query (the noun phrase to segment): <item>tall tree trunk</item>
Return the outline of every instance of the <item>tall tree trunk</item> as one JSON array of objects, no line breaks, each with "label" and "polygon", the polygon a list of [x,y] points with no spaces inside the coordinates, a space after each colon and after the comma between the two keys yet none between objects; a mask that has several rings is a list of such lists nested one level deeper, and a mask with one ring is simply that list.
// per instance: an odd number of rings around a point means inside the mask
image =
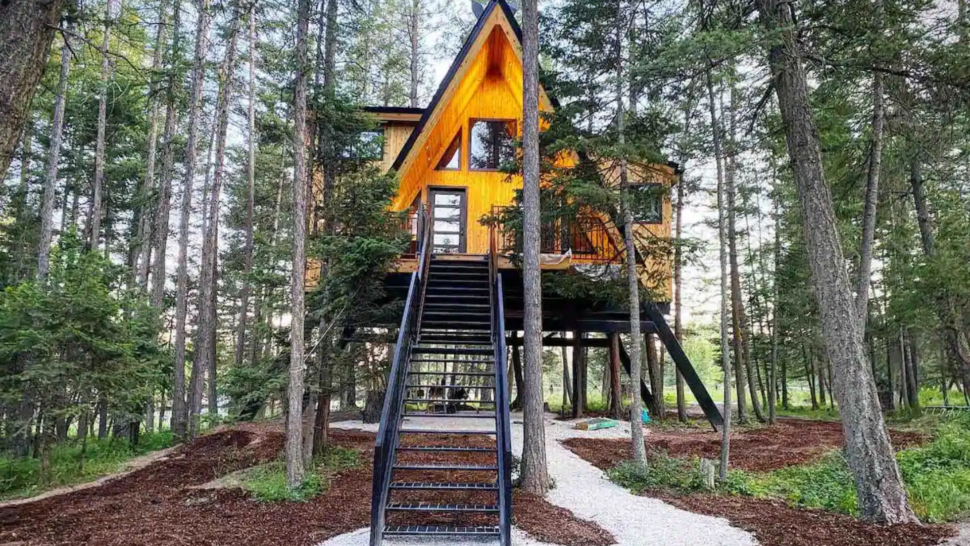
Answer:
[{"label": "tall tree trunk", "polygon": [[[184,367],[185,363],[188,298],[188,252],[189,226],[194,179],[196,175],[198,145],[203,102],[203,90],[205,75],[205,54],[208,49],[210,23],[209,0],[198,0],[198,16],[189,113],[188,139],[185,152],[180,218],[177,275],[175,357],[174,368],[173,416],[172,429],[176,438],[183,439],[186,435],[189,415],[186,404]],[[193,365],[193,383],[198,381],[199,385],[193,384],[190,388],[191,392],[201,391],[202,370],[196,370]]]},{"label": "tall tree trunk", "polygon": [[726,150],[725,167],[725,187],[727,203],[728,242],[732,319],[732,332],[736,377],[739,421],[744,424],[747,420],[747,395],[750,394],[752,406],[758,421],[765,421],[760,405],[750,358],[747,338],[749,331],[747,327],[740,278],[740,269],[738,257],[736,217],[736,176],[738,169],[737,156],[739,152],[737,148],[736,125],[737,89],[732,84],[730,94],[728,150]]},{"label": "tall tree trunk", "polygon": [[524,402],[524,373],[522,367],[520,346],[516,344],[512,348],[512,376],[514,379],[516,387],[516,395],[510,405],[510,409],[515,410],[521,410]]},{"label": "tall tree trunk", "polygon": [[[713,61],[709,61],[706,68],[705,77],[717,177],[717,193],[720,279],[720,359],[724,375],[723,384],[723,407],[722,446],[720,459],[719,480],[726,480],[730,457],[730,437],[732,406],[731,392],[732,386],[729,335],[729,324],[730,308],[729,304],[728,249],[727,202],[725,190],[724,159],[722,143],[722,133],[717,114],[717,104],[713,81]],[[702,28],[706,30],[707,26],[706,16],[702,15]]]},{"label": "tall tree trunk", "polygon": [[66,0],[8,0],[0,3],[0,180],[5,177],[27,119],[34,92],[46,68],[46,63],[62,9],[66,4]]},{"label": "tall tree trunk", "polygon": [[[879,71],[872,71],[872,103],[873,107],[870,144],[870,152],[862,224],[862,236],[856,294],[856,306],[863,336],[865,331],[866,310],[868,305],[871,268],[879,193],[882,157],[882,141],[884,122],[883,74]],[[874,32],[882,34],[883,0],[874,0]]]},{"label": "tall tree trunk", "polygon": [[[326,340],[322,340],[318,355],[319,379],[319,390],[315,415],[315,427],[313,438],[313,447],[312,452],[314,456],[321,455],[328,446],[328,432],[332,399],[332,367],[329,356],[332,348],[326,344]],[[325,322],[321,320],[320,332],[326,332]]]},{"label": "tall tree trunk", "polygon": [[101,70],[96,141],[95,148],[95,170],[93,182],[91,209],[91,215],[89,219],[89,239],[88,244],[91,249],[97,249],[100,235],[101,218],[103,214],[102,197],[104,181],[106,124],[107,108],[108,83],[111,73],[111,66],[109,60],[109,53],[111,29],[114,20],[121,8],[121,0],[107,0],[101,52]]},{"label": "tall tree trunk", "polygon": [[609,413],[611,417],[618,420],[622,418],[622,405],[623,399],[622,395],[620,369],[621,364],[620,347],[621,341],[619,333],[609,334],[610,346],[608,363],[609,367],[610,389],[610,398]]},{"label": "tall tree trunk", "polygon": [[[941,337],[946,340],[947,354],[959,371],[965,392],[970,381],[970,342],[963,327],[963,320],[953,307],[951,298],[944,287],[937,296],[936,310],[943,329]],[[910,179],[920,237],[924,255],[931,260],[936,258],[935,234],[929,209],[922,172],[921,155],[918,150],[913,150],[913,157],[910,161]]]},{"label": "tall tree trunk", "polygon": [[294,151],[293,212],[294,220],[292,267],[290,288],[291,294],[291,324],[290,333],[291,343],[288,388],[288,412],[286,424],[286,455],[287,485],[291,488],[299,487],[303,482],[304,470],[302,454],[302,407],[304,387],[304,298],[306,258],[305,245],[307,222],[306,181],[306,125],[307,105],[306,92],[307,44],[310,9],[310,0],[298,0],[295,85],[293,111],[294,123],[292,143]]},{"label": "tall tree trunk", "polygon": [[256,55],[256,10],[250,10],[249,17],[249,90],[247,118],[247,178],[248,184],[245,229],[243,284],[240,295],[240,308],[236,336],[235,363],[237,367],[242,365],[245,351],[251,281],[253,266],[254,239],[255,159],[255,117],[256,83],[255,71]]},{"label": "tall tree trunk", "polygon": [[542,496],[549,490],[550,482],[546,457],[542,370],[542,300],[539,257],[540,249],[540,165],[539,148],[538,15],[537,0],[523,0],[523,167],[524,263],[523,267],[524,331],[524,416],[523,451],[521,469],[521,486],[524,491]]},{"label": "tall tree trunk", "polygon": [[907,358],[906,360],[909,383],[910,405],[910,409],[918,413],[920,410],[919,387],[919,379],[918,375],[919,365],[918,347],[916,341],[912,332],[909,333],[906,346],[905,346]]},{"label": "tall tree trunk", "polygon": [[[630,372],[633,394],[630,405],[631,435],[633,460],[642,465],[646,466],[646,457],[642,424],[642,408],[641,399],[637,394],[637,384],[642,375],[642,367],[640,313],[639,280],[636,264],[637,260],[628,166],[627,158],[623,155],[619,159],[619,170],[625,253],[625,275],[627,280],[629,317],[631,341]],[[626,112],[624,104],[624,40],[626,27],[622,0],[616,0],[614,54],[616,65],[616,89],[618,146],[621,150],[625,145],[625,122]]]},{"label": "tall tree trunk", "polygon": [[64,122],[64,114],[68,79],[71,63],[71,54],[66,33],[63,38],[64,42],[61,48],[61,62],[50,132],[50,140],[40,218],[41,224],[38,244],[37,279],[42,283],[46,282],[49,269],[49,255],[53,232],[53,214],[57,188],[57,181]]},{"label": "tall tree trunk", "polygon": [[653,415],[656,420],[663,420],[665,417],[665,409],[663,397],[663,372],[657,346],[653,338],[653,334],[647,333],[643,336],[647,373],[648,379],[653,396],[653,402],[648,409]]},{"label": "tall tree trunk", "polygon": [[773,283],[774,303],[772,313],[771,336],[771,364],[768,393],[768,420],[770,425],[775,423],[777,399],[777,372],[779,365],[779,349],[781,330],[781,315],[780,311],[781,293],[780,265],[781,257],[781,217],[779,213],[779,206],[780,196],[775,196],[774,201],[774,208],[775,226],[773,256],[774,260],[774,278]]},{"label": "tall tree trunk", "polygon": [[804,221],[806,243],[828,360],[835,369],[834,393],[840,409],[847,463],[855,478],[860,512],[865,519],[893,524],[917,521],[909,506],[876,394],[876,387],[867,364],[861,329],[836,224],[831,194],[824,178],[819,137],[809,98],[807,76],[801,62],[793,11],[790,5],[779,0],[757,0],[764,26],[777,38],[769,50],[769,62],[784,126],[787,145]]},{"label": "tall tree trunk", "polygon": [[[216,300],[217,282],[216,270],[219,233],[219,209],[222,183],[225,176],[225,155],[226,143],[235,69],[238,35],[241,22],[241,14],[238,7],[234,5],[225,52],[225,56],[219,75],[220,82],[217,98],[215,132],[215,169],[206,207],[208,219],[203,237],[199,291],[199,345],[194,354],[192,385],[192,411],[201,411],[201,380],[196,381],[196,375],[208,372],[210,387],[209,402],[211,415],[217,415],[216,384],[216,348],[215,344],[217,325]],[[193,415],[190,424],[190,435],[194,437],[198,432],[198,415]]]},{"label": "tall tree trunk", "polygon": [[181,56],[179,47],[181,39],[180,25],[181,19],[181,0],[175,0],[173,5],[172,24],[172,40],[167,53],[166,67],[167,71],[166,79],[165,118],[162,139],[162,167],[152,232],[152,242],[155,258],[151,265],[151,279],[152,283],[151,306],[159,312],[164,304],[164,293],[166,281],[167,247],[169,232],[174,156],[174,141],[177,113],[175,108],[176,102],[176,67]]},{"label": "tall tree trunk", "polygon": [[410,11],[408,15],[408,33],[410,50],[409,67],[410,86],[409,89],[409,105],[413,108],[419,107],[418,98],[420,78],[420,38],[422,19],[422,0],[411,0]]},{"label": "tall tree trunk", "polygon": [[564,342],[564,344],[561,348],[561,356],[563,373],[562,378],[563,395],[562,400],[561,415],[565,415],[567,405],[572,405],[571,377],[570,379],[568,350],[565,343],[568,338],[566,331],[560,334]]},{"label": "tall tree trunk", "polygon": [[153,213],[154,206],[149,199],[155,187],[155,170],[158,134],[158,127],[161,101],[157,94],[156,82],[161,72],[168,19],[168,0],[160,0],[158,11],[159,22],[156,32],[152,64],[151,81],[148,92],[149,98],[149,128],[144,181],[142,187],[140,203],[136,207],[138,234],[135,240],[139,256],[137,260],[137,283],[142,290],[146,290],[150,268],[152,230],[154,226]]},{"label": "tall tree trunk", "polygon": [[[685,182],[681,179],[677,182],[675,212],[676,243],[674,249],[674,283],[673,290],[674,316],[674,334],[679,343],[683,344],[683,336],[682,313],[683,308],[682,293],[682,286],[683,280],[682,276],[683,262],[682,250],[683,240],[682,222],[683,210],[683,205],[685,197],[684,186]],[[687,414],[685,390],[685,381],[680,371],[676,369],[676,394],[678,418],[679,422],[687,422],[688,418]],[[690,115],[685,115],[685,119],[690,119]],[[685,120],[685,126],[689,123]]]}]

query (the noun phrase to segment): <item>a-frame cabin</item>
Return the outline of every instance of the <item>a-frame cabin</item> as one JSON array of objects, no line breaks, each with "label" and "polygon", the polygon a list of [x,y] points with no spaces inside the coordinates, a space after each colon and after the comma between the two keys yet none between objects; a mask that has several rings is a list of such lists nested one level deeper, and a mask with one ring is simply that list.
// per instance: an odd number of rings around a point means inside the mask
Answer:
[{"label": "a-frame cabin", "polygon": [[[506,0],[491,0],[484,8],[463,47],[427,108],[367,108],[380,121],[384,168],[396,171],[401,185],[390,210],[406,215],[413,237],[412,248],[388,276],[387,286],[405,299],[375,450],[372,507],[371,545],[378,546],[386,536],[432,535],[492,537],[504,546],[510,545],[511,511],[511,444],[506,346],[521,340],[512,334],[523,329],[522,277],[505,252],[505,237],[500,226],[483,224],[480,219],[502,207],[514,206],[514,192],[522,186],[521,177],[500,172],[499,165],[515,151],[510,141],[519,134],[522,109],[521,31]],[[624,259],[623,236],[610,219],[597,216],[543,228],[544,275],[562,274],[589,266],[619,269]],[[629,332],[629,312],[604,302],[543,296],[543,329],[550,333],[574,331],[573,340],[546,338],[547,342],[605,344],[606,339],[580,341],[589,333]],[[721,424],[721,416],[663,317],[670,300],[669,261],[643,258],[637,255],[648,274],[643,279],[660,298],[642,307],[642,331],[658,335],[713,425]],[[671,208],[665,192],[659,192],[653,216],[638,219],[637,234],[670,239]],[[638,185],[675,184],[679,174],[672,165],[641,165],[632,169]],[[556,107],[554,101],[540,89],[540,109],[548,111]],[[640,381],[643,399],[650,400],[649,388]]]}]

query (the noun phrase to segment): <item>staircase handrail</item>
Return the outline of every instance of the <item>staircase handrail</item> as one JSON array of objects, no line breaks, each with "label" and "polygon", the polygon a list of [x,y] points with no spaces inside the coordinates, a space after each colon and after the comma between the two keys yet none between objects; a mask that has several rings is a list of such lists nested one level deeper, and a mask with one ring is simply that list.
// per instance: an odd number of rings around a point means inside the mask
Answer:
[{"label": "staircase handrail", "polygon": [[499,519],[500,545],[511,546],[511,511],[512,505],[511,482],[511,470],[512,462],[507,369],[507,354],[505,334],[504,301],[504,293],[501,274],[498,267],[497,242],[492,229],[489,261],[491,281],[490,286],[492,314],[492,339],[494,348],[495,388],[497,463],[498,470],[497,482],[499,501]]},{"label": "staircase handrail", "polygon": [[410,358],[411,346],[417,335],[416,327],[420,319],[427,280],[427,269],[431,254],[430,237],[431,232],[427,208],[422,208],[418,221],[419,245],[417,252],[419,263],[418,269],[412,274],[386,390],[379,428],[376,439],[373,466],[371,524],[371,546],[379,546],[382,540],[388,494],[398,437],[397,433],[404,410],[404,393]]}]

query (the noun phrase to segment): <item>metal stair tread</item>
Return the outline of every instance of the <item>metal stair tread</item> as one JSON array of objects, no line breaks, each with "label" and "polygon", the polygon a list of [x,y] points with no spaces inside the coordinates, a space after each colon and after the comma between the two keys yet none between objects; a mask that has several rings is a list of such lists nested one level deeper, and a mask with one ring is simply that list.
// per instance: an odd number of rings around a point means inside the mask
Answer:
[{"label": "metal stair tread", "polygon": [[491,377],[495,375],[494,372],[409,372],[410,375],[418,375],[422,376],[433,375],[437,376],[442,375],[447,375],[463,377]]},{"label": "metal stair tread", "polygon": [[491,430],[485,430],[449,429],[445,430],[441,429],[399,429],[398,433],[405,434],[419,434],[442,435],[495,435],[497,431]]},{"label": "metal stair tread", "polygon": [[442,482],[421,482],[397,481],[390,484],[390,489],[407,490],[461,490],[490,491],[497,490],[497,484],[494,482],[476,482],[464,483]]},{"label": "metal stair tread", "polygon": [[495,387],[490,385],[446,385],[424,384],[415,384],[413,385],[406,385],[405,388],[408,389],[436,388],[455,389],[461,388],[472,389],[494,390]]},{"label": "metal stair tread", "polygon": [[458,526],[454,527],[448,526],[384,526],[383,534],[387,536],[471,536],[494,537],[500,536],[500,531],[498,526]]},{"label": "metal stair tread", "polygon": [[412,413],[404,413],[402,417],[419,418],[444,418],[487,419],[494,419],[495,415],[493,411],[492,413],[487,413],[481,414],[477,413],[473,414],[463,413],[434,413],[430,414]]},{"label": "metal stair tread", "polygon": [[386,509],[394,511],[409,511],[432,512],[474,512],[495,513],[499,512],[499,506],[490,504],[448,504],[423,502],[417,503],[395,502],[387,504]]},{"label": "metal stair tread", "polygon": [[488,448],[461,446],[439,446],[427,445],[425,446],[398,446],[396,450],[401,451],[434,452],[474,453],[496,453],[498,449],[492,448]]},{"label": "metal stair tread", "polygon": [[404,401],[406,403],[453,403],[474,404],[490,404],[494,406],[495,402],[493,401],[458,400],[444,399],[439,399],[433,398],[429,399],[419,398],[412,399],[407,397]]},{"label": "metal stair tread", "polygon": [[479,465],[475,464],[445,463],[415,464],[407,463],[394,464],[393,469],[398,470],[414,470],[445,471],[498,471],[497,465]]}]

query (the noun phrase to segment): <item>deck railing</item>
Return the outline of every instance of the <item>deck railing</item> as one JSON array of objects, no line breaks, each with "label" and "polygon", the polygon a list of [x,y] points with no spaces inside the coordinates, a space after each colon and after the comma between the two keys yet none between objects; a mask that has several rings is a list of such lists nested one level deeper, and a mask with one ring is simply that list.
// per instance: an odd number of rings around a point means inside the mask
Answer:
[{"label": "deck railing", "polygon": [[504,303],[504,293],[501,274],[498,268],[497,261],[498,254],[497,241],[492,230],[490,240],[489,267],[491,280],[490,287],[492,314],[492,340],[494,348],[496,428],[497,458],[498,475],[497,481],[499,500],[499,525],[501,546],[511,546],[511,512],[512,508],[511,477],[512,456],[507,369],[507,354],[505,332]]},{"label": "deck railing", "polygon": [[[599,264],[619,262],[622,255],[622,241],[617,242],[620,233],[611,221],[590,212],[576,212],[565,210],[543,211],[540,233],[540,252],[546,254],[565,254],[570,252],[574,258],[580,261]],[[492,212],[493,224],[491,229],[497,238],[500,254],[520,254],[523,248],[520,231],[509,229],[506,224],[510,207],[493,207]]]},{"label": "deck railing", "polygon": [[415,341],[417,334],[431,253],[430,236],[431,231],[427,210],[422,208],[415,213],[416,255],[420,264],[418,270],[412,274],[391,368],[375,447],[373,467],[371,525],[371,546],[381,545],[385,520],[385,511],[397,444],[399,437],[397,432],[401,422],[404,409],[404,394],[410,359],[411,345]]}]

